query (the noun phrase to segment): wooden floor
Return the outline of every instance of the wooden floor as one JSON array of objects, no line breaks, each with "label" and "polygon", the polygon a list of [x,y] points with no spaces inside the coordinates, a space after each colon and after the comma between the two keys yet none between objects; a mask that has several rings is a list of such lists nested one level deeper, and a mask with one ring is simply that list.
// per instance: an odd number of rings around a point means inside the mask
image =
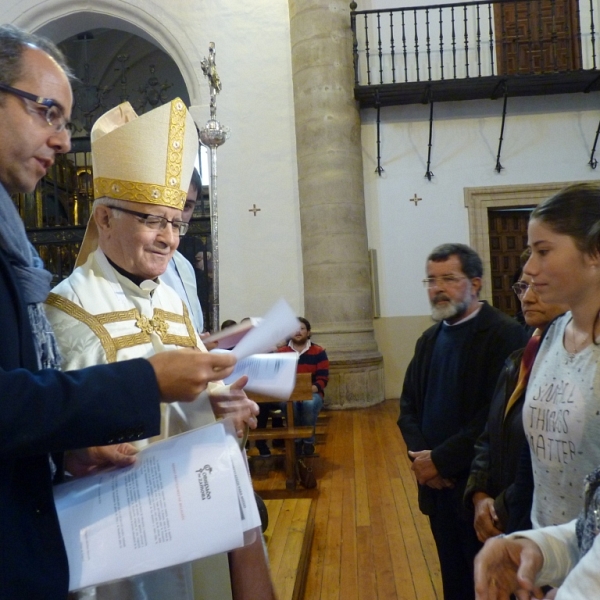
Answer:
[{"label": "wooden floor", "polygon": [[253,482],[256,491],[265,499],[299,497],[312,498],[315,502],[314,536],[310,555],[304,600],[442,600],[441,581],[435,548],[426,519],[419,511],[416,498],[416,486],[406,454],[406,449],[397,426],[398,401],[387,401],[372,408],[327,412],[325,442],[317,445],[318,458],[309,459],[317,475],[318,485],[316,490],[285,491],[285,474],[276,459],[253,461]]}]

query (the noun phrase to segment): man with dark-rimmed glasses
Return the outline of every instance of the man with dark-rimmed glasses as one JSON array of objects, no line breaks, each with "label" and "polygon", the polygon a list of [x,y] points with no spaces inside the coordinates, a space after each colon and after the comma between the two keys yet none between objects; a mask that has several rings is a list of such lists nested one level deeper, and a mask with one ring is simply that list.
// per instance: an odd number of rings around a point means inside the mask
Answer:
[{"label": "man with dark-rimmed glasses", "polygon": [[407,369],[400,401],[401,412],[398,423],[405,441],[419,487],[419,505],[422,512],[428,515],[440,562],[445,600],[469,600],[474,598],[473,573],[473,560],[480,545],[462,503],[463,494],[474,453],[474,444],[486,422],[490,403],[499,373],[507,356],[513,351],[525,345],[528,336],[518,323],[479,299],[483,269],[481,259],[474,250],[463,244],[444,244],[434,249],[426,260],[426,277],[423,282],[428,294],[433,319],[439,322],[425,331],[417,342],[415,353]]},{"label": "man with dark-rimmed glasses", "polygon": [[53,500],[52,483],[63,474],[65,467],[74,472],[108,464],[129,465],[134,459],[127,445],[105,446],[117,440],[127,442],[159,434],[161,399],[192,401],[213,381],[230,375],[235,360],[227,355],[212,355],[191,350],[178,350],[149,357],[67,373],[59,372],[60,356],[42,305],[48,294],[51,278],[28,240],[23,224],[9,193],[31,193],[59,154],[70,150],[69,125],[73,100],[68,69],[60,52],[48,41],[11,26],[0,26],[0,117],[0,329],[2,336],[0,359],[0,599],[63,600],[67,597],[69,570]]}]

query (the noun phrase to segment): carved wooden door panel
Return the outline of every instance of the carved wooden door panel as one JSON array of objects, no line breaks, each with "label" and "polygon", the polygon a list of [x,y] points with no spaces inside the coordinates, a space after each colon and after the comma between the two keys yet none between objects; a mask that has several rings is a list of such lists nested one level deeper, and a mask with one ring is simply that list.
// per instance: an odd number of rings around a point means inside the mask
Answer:
[{"label": "carved wooden door panel", "polygon": [[511,287],[521,269],[521,256],[527,247],[527,225],[532,207],[524,210],[489,210],[488,213],[493,305],[510,316],[515,316],[520,309],[519,302]]},{"label": "carved wooden door panel", "polygon": [[581,46],[579,37],[578,0],[532,0],[527,2],[511,2],[494,5],[494,11],[497,57],[497,73],[500,75],[548,73],[581,69]]}]

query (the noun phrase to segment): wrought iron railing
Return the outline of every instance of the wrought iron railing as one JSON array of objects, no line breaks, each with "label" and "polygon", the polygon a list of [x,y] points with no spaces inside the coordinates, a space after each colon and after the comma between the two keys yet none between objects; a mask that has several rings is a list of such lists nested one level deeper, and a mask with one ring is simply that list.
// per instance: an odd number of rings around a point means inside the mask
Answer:
[{"label": "wrought iron railing", "polygon": [[351,22],[354,38],[355,86],[364,86],[460,79],[504,75],[535,75],[584,70],[596,70],[598,66],[598,0],[560,0],[482,0],[467,2],[377,10],[351,11]]},{"label": "wrought iron railing", "polygon": [[[600,41],[597,37],[600,0],[556,0],[477,0],[458,3],[358,11],[355,1],[350,4],[355,77],[355,97],[362,108],[374,107],[377,112],[377,173],[382,175],[380,136],[380,111],[383,106],[420,103],[429,104],[429,137],[426,176],[430,181],[433,176],[431,168],[433,116],[433,102],[504,98],[501,128],[495,169],[499,172],[503,169],[500,161],[508,97],[600,91]],[[598,163],[595,154],[600,135],[599,124],[588,165],[595,170]]]}]

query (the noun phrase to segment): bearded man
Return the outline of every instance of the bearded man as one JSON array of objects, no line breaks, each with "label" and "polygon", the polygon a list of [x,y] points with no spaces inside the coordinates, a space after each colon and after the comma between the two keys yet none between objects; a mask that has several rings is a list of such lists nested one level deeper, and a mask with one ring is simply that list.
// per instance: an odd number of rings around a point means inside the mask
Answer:
[{"label": "bearded man", "polygon": [[464,244],[444,244],[434,249],[426,261],[427,277],[423,281],[428,293],[433,319],[438,323],[425,331],[417,342],[414,356],[407,369],[400,401],[401,412],[398,423],[405,441],[419,487],[419,504],[422,512],[428,515],[440,562],[445,600],[469,600],[474,598],[473,573],[473,560],[480,546],[471,522],[463,512],[462,498],[474,452],[475,440],[484,428],[497,379],[505,360],[510,353],[526,344],[526,331],[515,321],[479,299],[483,270],[481,259],[474,250]]}]

